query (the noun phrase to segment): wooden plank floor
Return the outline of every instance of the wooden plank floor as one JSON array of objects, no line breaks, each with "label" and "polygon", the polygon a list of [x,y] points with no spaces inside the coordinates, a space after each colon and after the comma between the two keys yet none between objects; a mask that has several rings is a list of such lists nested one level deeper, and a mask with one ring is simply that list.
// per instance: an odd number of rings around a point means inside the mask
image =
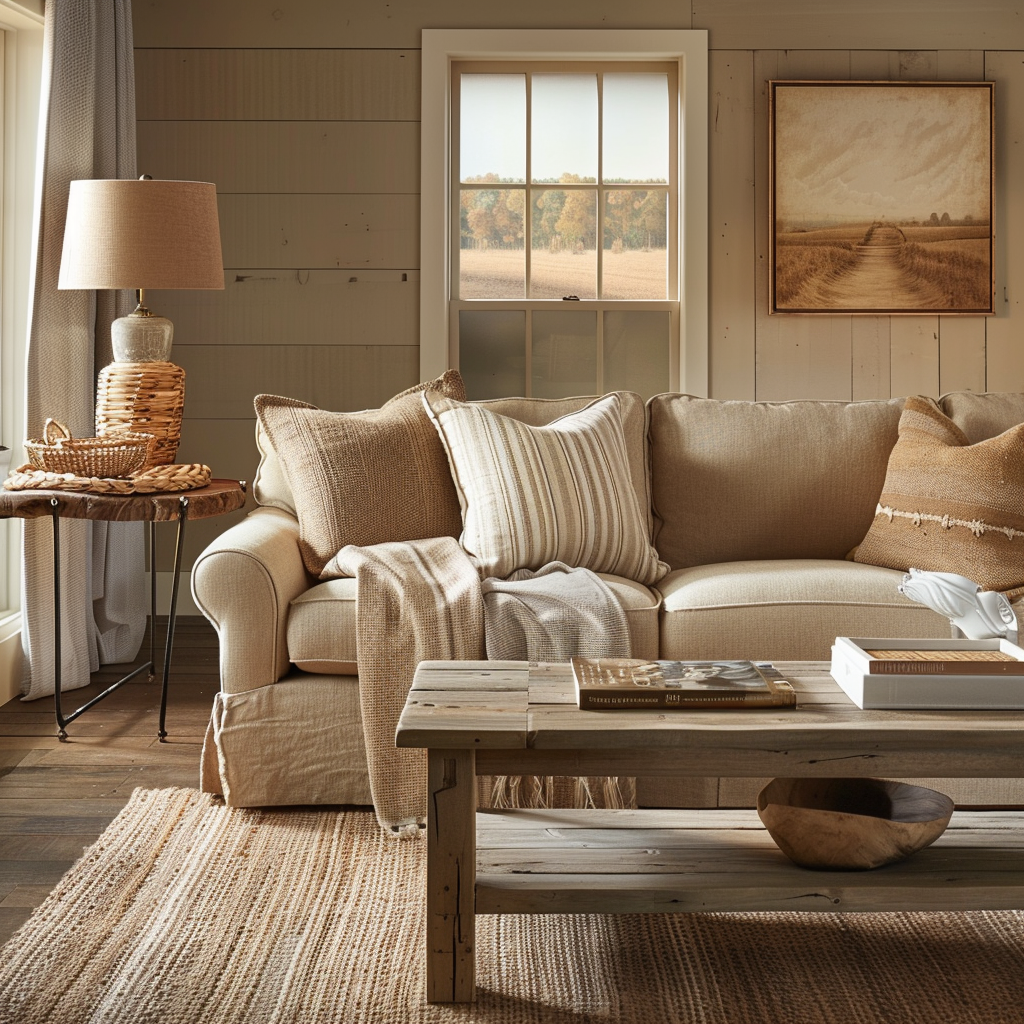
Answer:
[{"label": "wooden plank floor", "polygon": [[[57,881],[122,808],[135,787],[197,787],[202,740],[218,684],[218,653],[216,633],[204,618],[182,616],[177,621],[166,721],[168,736],[162,744],[157,738],[165,620],[157,619],[157,679],[150,684],[143,673],[67,726],[68,741],[58,741],[52,699],[23,702],[16,698],[0,707],[0,944],[7,939],[43,899]],[[90,686],[66,694],[64,712],[80,706],[126,673],[130,666],[109,665],[94,674]],[[149,657],[148,635],[136,663],[143,664]]]}]

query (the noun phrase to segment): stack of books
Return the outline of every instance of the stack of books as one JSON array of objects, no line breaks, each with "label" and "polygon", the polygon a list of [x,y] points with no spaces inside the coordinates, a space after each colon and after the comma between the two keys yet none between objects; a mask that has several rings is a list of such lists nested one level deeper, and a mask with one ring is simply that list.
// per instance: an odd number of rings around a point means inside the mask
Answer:
[{"label": "stack of books", "polygon": [[837,637],[832,650],[831,675],[853,702],[862,709],[965,709],[1024,710],[1024,649],[1005,640],[955,640],[860,638]]},{"label": "stack of books", "polygon": [[746,661],[694,661],[575,657],[571,659],[578,705],[583,710],[667,709],[688,710],[737,708],[741,709],[795,707],[797,702],[794,689],[771,664]]}]

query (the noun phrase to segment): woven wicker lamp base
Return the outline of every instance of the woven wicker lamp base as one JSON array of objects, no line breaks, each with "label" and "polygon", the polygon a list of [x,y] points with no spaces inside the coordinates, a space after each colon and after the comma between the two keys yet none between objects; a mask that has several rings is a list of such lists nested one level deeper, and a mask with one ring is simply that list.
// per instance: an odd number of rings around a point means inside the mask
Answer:
[{"label": "woven wicker lamp base", "polygon": [[103,368],[98,377],[96,403],[96,435],[103,436],[124,432],[141,432],[151,434],[155,437],[144,468],[174,463],[179,442],[184,401],[185,370],[169,361],[115,362]]}]

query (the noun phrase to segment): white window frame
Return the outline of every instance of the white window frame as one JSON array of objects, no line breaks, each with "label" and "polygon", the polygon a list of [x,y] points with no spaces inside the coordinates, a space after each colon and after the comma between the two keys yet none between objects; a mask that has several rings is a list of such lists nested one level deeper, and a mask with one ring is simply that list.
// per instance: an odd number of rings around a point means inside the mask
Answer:
[{"label": "white window frame", "polygon": [[[38,137],[42,83],[44,21],[42,0],[0,0],[0,32],[2,36],[2,181],[0,185],[0,438],[11,450],[12,465],[23,461],[25,375],[35,223],[38,155]],[[8,520],[0,526],[0,703],[12,698],[20,690],[21,628],[20,595],[21,577],[22,521]]]},{"label": "white window frame", "polygon": [[708,394],[708,95],[707,31],[697,30],[461,30],[425,29],[422,33],[421,168],[420,363],[422,379],[432,379],[451,365],[449,349],[450,244],[451,62],[479,60],[564,61],[674,61],[678,66],[680,108],[679,153],[679,227],[678,294],[681,306],[672,362],[679,378],[670,380],[670,389],[701,396]]}]

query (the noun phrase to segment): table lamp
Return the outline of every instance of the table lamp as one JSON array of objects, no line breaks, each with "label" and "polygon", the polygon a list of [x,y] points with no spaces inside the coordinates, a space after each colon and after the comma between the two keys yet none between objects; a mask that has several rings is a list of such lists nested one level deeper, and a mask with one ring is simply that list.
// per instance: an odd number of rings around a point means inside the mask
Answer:
[{"label": "table lamp", "polygon": [[131,314],[113,321],[111,332],[114,362],[100,372],[97,383],[96,434],[102,436],[122,432],[147,432],[155,437],[146,466],[173,463],[177,449],[184,403],[184,370],[169,361],[174,329],[170,319],[153,314],[145,305],[145,289],[223,289],[224,280],[215,184],[204,182],[155,180],[145,176],[137,180],[83,180],[71,181],[58,289],[132,289],[138,292],[138,306]]}]

